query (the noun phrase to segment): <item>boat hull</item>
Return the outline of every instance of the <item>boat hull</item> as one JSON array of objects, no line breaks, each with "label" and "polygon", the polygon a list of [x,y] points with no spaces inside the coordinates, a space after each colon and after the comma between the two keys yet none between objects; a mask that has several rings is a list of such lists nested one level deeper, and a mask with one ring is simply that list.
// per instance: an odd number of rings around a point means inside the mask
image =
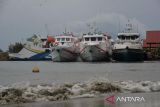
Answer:
[{"label": "boat hull", "polygon": [[102,49],[101,47],[93,45],[94,46],[88,46],[84,47],[83,51],[80,53],[80,59],[81,57],[82,61],[87,62],[100,62],[109,61],[110,60],[109,56],[109,52],[107,52],[107,51]]},{"label": "boat hull", "polygon": [[52,54],[52,58],[53,62],[72,62],[77,61],[78,54],[77,53],[73,51],[73,48],[72,50],[69,46],[68,48],[57,48],[53,50]]},{"label": "boat hull", "polygon": [[113,49],[112,56],[113,60],[123,62],[139,62],[144,61],[144,53],[142,49],[115,49],[114,51]]},{"label": "boat hull", "polygon": [[[51,52],[49,51],[45,51],[37,53],[37,52],[29,50],[31,49],[24,48],[18,53],[15,53],[9,54],[11,62],[12,61],[35,61],[48,60],[52,60],[51,56]],[[42,51],[41,49],[40,51]]]}]

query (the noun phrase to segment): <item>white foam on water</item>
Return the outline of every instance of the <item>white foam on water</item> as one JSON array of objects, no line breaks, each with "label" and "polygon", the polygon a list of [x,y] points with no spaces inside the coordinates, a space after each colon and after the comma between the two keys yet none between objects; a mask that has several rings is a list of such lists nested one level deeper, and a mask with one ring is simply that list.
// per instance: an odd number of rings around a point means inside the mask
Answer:
[{"label": "white foam on water", "polygon": [[53,101],[70,99],[79,98],[89,98],[98,96],[106,93],[115,92],[125,93],[126,92],[133,93],[137,93],[144,92],[142,93],[151,92],[156,92],[160,91],[160,81],[114,81],[109,81],[107,78],[101,77],[97,78],[93,78],[87,81],[76,83],[53,84],[55,83],[46,85],[44,84],[31,85],[30,82],[25,82],[15,83],[9,86],[4,86],[0,85],[0,104],[20,103],[32,102],[45,101]]},{"label": "white foam on water", "polygon": [[20,89],[25,89],[29,87],[30,86],[30,82],[26,81],[28,82],[23,81],[22,82],[18,82],[13,84],[10,86],[11,88]]},{"label": "white foam on water", "polygon": [[79,95],[70,97],[71,99],[82,98],[93,98],[97,96],[94,94],[81,94],[83,95]]},{"label": "white foam on water", "polygon": [[77,84],[73,85],[70,91],[75,95],[79,95],[85,91],[84,87],[83,89],[81,85],[82,84]]},{"label": "white foam on water", "polygon": [[122,88],[124,92],[127,91],[132,92],[136,92],[134,93],[139,92],[150,92],[151,91],[150,88],[152,86],[148,85],[144,85],[143,87],[142,83],[144,82],[145,84],[145,81],[138,82],[130,81],[122,81],[124,82],[119,82],[118,84],[121,88],[121,90]]},{"label": "white foam on water", "polygon": [[160,81],[158,81],[154,83],[153,84],[151,88],[152,91],[155,92],[160,91]]}]

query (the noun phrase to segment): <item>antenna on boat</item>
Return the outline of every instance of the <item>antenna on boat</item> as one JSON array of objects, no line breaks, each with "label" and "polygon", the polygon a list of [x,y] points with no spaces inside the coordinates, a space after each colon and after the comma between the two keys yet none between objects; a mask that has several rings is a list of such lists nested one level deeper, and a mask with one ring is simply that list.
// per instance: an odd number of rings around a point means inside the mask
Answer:
[{"label": "antenna on boat", "polygon": [[120,18],[118,21],[118,32],[120,32]]},{"label": "antenna on boat", "polygon": [[98,33],[99,30],[98,27],[94,27],[96,26],[96,22],[91,23],[93,24],[87,23],[87,27],[89,28],[89,34],[96,33],[94,34]]},{"label": "antenna on boat", "polygon": [[126,25],[126,31],[131,32],[132,28],[132,24],[131,24],[129,19],[128,18],[128,23]]},{"label": "antenna on boat", "polygon": [[139,33],[138,28],[138,23],[137,26],[137,33]]},{"label": "antenna on boat", "polygon": [[86,24],[89,30],[89,34],[91,31],[91,25],[92,24],[88,23]]},{"label": "antenna on boat", "polygon": [[65,26],[65,33],[64,31],[65,35],[67,32],[67,28]]},{"label": "antenna on boat", "polygon": [[48,26],[49,25],[45,24],[45,29],[47,33],[47,35],[49,35],[49,31]]}]

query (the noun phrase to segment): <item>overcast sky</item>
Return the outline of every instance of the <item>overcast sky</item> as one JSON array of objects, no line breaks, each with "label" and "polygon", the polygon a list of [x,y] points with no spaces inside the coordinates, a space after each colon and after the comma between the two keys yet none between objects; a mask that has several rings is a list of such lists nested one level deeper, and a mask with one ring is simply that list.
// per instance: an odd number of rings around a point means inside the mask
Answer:
[{"label": "overcast sky", "polygon": [[34,34],[42,35],[44,38],[48,34],[53,34],[51,35],[60,34],[67,28],[67,30],[74,33],[78,35],[82,33],[88,32],[87,24],[91,24],[97,27],[100,31],[104,32],[108,32],[115,37],[119,30],[119,22],[120,24],[120,30],[122,30],[126,23],[129,18],[136,27],[138,24],[138,29],[144,38],[145,30],[160,30],[160,0],[0,0],[0,48],[6,50],[9,44],[17,41],[21,41],[26,38],[31,36]]}]

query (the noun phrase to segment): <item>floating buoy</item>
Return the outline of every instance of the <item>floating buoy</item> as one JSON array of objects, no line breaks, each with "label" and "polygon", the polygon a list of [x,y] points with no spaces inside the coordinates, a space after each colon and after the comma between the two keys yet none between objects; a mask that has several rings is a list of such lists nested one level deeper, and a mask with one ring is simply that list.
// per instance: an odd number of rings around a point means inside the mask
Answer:
[{"label": "floating buoy", "polygon": [[36,65],[32,70],[33,73],[39,73],[40,70],[39,69]]}]

